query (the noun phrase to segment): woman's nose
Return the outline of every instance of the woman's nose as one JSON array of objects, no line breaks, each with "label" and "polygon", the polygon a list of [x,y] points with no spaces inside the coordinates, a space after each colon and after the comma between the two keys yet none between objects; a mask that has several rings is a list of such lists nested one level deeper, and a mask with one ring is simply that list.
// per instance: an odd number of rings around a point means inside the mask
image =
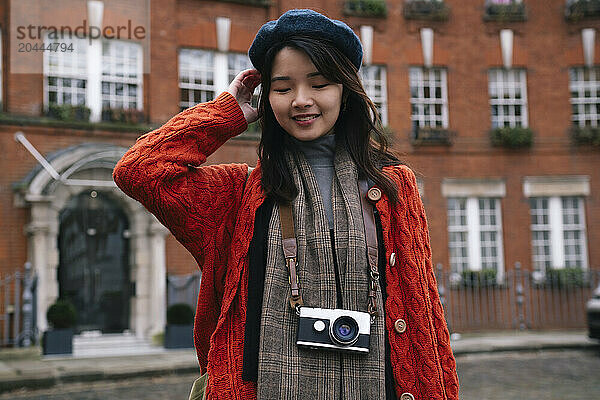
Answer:
[{"label": "woman's nose", "polygon": [[296,95],[294,98],[292,102],[292,106],[295,107],[306,107],[311,106],[314,104],[314,100],[311,94],[310,90],[309,90],[305,88],[300,88],[296,91]]}]

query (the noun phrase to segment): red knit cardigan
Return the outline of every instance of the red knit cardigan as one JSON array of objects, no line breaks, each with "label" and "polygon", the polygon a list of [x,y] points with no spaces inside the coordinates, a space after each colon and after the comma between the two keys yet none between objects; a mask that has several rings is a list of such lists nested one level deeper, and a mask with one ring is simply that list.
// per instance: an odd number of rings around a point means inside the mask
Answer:
[{"label": "red knit cardigan", "polygon": [[[207,393],[209,399],[256,399],[256,383],[242,381],[242,362],[247,299],[248,251],[253,232],[256,211],[263,201],[260,164],[248,175],[248,165],[242,164],[202,165],[211,154],[229,139],[243,132],[248,125],[235,99],[226,92],[213,101],[197,105],[178,114],[161,127],[142,136],[116,165],[113,177],[119,188],[141,203],[161,221],[195,258],[202,271],[202,277],[195,322],[194,339],[201,371],[208,372],[209,381]],[[382,169],[398,187],[399,201],[393,208],[384,194],[375,204],[380,214],[387,259],[387,300],[385,304],[385,323],[391,349],[391,360],[397,394],[410,393],[417,399],[458,399],[458,381],[448,333],[432,267],[430,243],[426,218],[413,172],[407,166],[393,166]],[[395,331],[394,322],[400,318],[406,321],[407,328],[402,334]],[[392,266],[389,261],[392,253],[396,253],[396,263]]]}]

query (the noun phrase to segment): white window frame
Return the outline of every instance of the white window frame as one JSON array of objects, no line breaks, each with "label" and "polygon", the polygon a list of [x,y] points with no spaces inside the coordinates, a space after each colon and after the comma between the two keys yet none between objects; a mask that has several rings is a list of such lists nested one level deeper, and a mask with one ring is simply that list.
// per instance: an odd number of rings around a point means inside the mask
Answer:
[{"label": "white window frame", "polygon": [[[544,254],[544,257],[537,257],[536,252],[536,243],[533,242],[534,238],[532,233],[532,261],[538,272],[544,275],[547,267],[554,269],[561,269],[567,267],[566,263],[567,259],[565,248],[569,239],[565,239],[565,232],[572,231],[578,231],[583,232],[575,244],[580,245],[581,269],[589,268],[587,241],[587,233],[585,207],[584,199],[590,195],[590,176],[558,176],[524,177],[523,190],[525,196],[530,199],[548,199],[548,224],[535,224],[530,220],[530,229],[534,232],[549,231],[549,254]],[[564,200],[574,198],[577,202],[579,224],[565,224],[565,213]],[[550,258],[550,265],[545,263],[544,268],[539,267],[544,258]],[[532,201],[530,201],[530,217],[533,213]]]},{"label": "white window frame", "polygon": [[[466,264],[469,271],[478,271],[483,269],[484,261],[482,257],[482,232],[496,231],[496,256],[493,260],[496,264],[496,282],[503,282],[505,271],[503,247],[503,225],[501,205],[501,199],[506,196],[506,187],[503,180],[495,179],[469,179],[445,178],[442,182],[442,194],[447,200],[449,248],[451,254],[451,248],[461,247],[460,243],[450,240],[451,233],[461,232],[467,235],[461,246],[467,248],[466,257],[458,257],[450,255],[450,264],[453,272],[462,273]],[[492,225],[483,225],[479,222],[487,209],[480,206],[481,201],[494,201],[494,215],[496,223]],[[465,224],[451,224],[451,211],[450,206],[451,202],[464,202],[464,211],[458,213],[464,215]]]},{"label": "white window frame", "polygon": [[[447,72],[445,68],[439,68],[411,67],[409,70],[409,86],[410,90],[411,118],[413,125],[416,123],[418,127],[437,127],[447,129],[449,125],[448,104]],[[440,74],[440,97],[435,97],[436,80],[435,75],[438,71]],[[425,96],[425,74],[427,77],[429,96]],[[441,107],[441,114],[436,114],[435,109],[436,105]],[[425,109],[429,109],[429,115],[425,114]]]},{"label": "white window frame", "polygon": [[[87,69],[87,47],[86,40],[81,38],[69,38],[65,37],[60,39],[61,43],[65,43],[68,48],[72,43],[73,52],[68,51],[64,52],[60,51],[53,52],[47,51],[43,51],[44,87],[44,109],[47,110],[50,103],[49,94],[52,91],[57,91],[57,100],[55,104],[64,104],[62,93],[68,92],[64,89],[63,80],[81,80],[85,81],[85,86],[83,90],[79,90],[71,85],[68,91],[71,96],[71,101],[67,104],[76,105],[81,103],[74,101],[78,94],[83,94],[84,99],[82,104],[87,105],[86,99],[87,89],[89,85]],[[44,45],[46,47],[57,40],[45,38]],[[50,85],[50,78],[56,78],[57,85]],[[50,90],[55,87],[56,90]]]},{"label": "white window frame", "polygon": [[[102,44],[102,104],[102,108],[105,108],[105,102],[109,103],[108,108],[136,109],[143,110],[143,54],[141,45],[134,42],[110,40],[105,40]],[[130,54],[135,54],[135,60],[133,64],[122,63],[123,59],[116,56],[115,53],[119,47]],[[130,107],[131,100],[126,89],[130,85],[136,85],[135,107]],[[120,96],[115,93],[117,85],[123,85],[123,91],[124,95]],[[109,94],[104,94],[104,83],[110,85]],[[118,99],[122,99],[123,106],[118,107]],[[104,52],[108,47],[108,53]]]},{"label": "white window frame", "polygon": [[[193,48],[180,48],[178,54],[178,66],[179,100],[180,110],[184,110],[201,102],[205,102],[214,99],[221,93],[226,90],[233,79],[240,71],[253,67],[247,55],[243,53],[224,52],[207,49]],[[188,90],[188,101],[181,100],[182,94],[182,90]],[[200,101],[196,103],[194,95],[194,91],[201,91]],[[202,60],[204,56],[208,60],[205,64],[193,59],[198,57]],[[187,82],[182,81],[184,77],[187,77]],[[199,78],[200,83],[196,83],[196,78]],[[208,77],[212,76],[212,80]],[[254,91],[257,93],[258,89]]]},{"label": "white window frame", "polygon": [[[526,73],[525,69],[517,69],[493,68],[488,71],[488,92],[489,98],[492,128],[511,127],[515,127],[520,126],[526,128],[528,127],[528,115],[527,82]],[[521,106],[521,115],[517,116],[515,111],[517,106]],[[516,97],[517,89],[521,94],[521,98]],[[497,107],[497,112],[494,116],[494,107]]]},{"label": "white window frame", "polygon": [[[71,100],[70,105],[82,104],[91,109],[90,121],[100,121],[103,100],[104,96],[101,91],[101,85],[106,76],[102,72],[107,60],[103,55],[103,49],[106,44],[110,47],[123,45],[137,49],[136,65],[135,69],[136,73],[135,77],[120,77],[116,75],[109,75],[111,82],[135,83],[137,87],[136,109],[143,110],[143,50],[141,44],[134,42],[114,39],[106,40],[72,37],[65,37],[60,39],[60,43],[73,44],[72,51],[59,51],[53,52],[47,51],[43,52],[44,96],[44,109],[47,109],[50,103],[49,94],[51,88],[48,78],[57,77],[57,92],[61,94],[63,79],[77,79],[85,81],[85,88],[77,92],[71,85],[71,99],[75,98],[72,94],[84,94],[85,102],[81,103]],[[46,47],[51,43],[58,42],[45,36],[44,43]],[[58,95],[56,104],[63,104],[62,96]],[[77,68],[67,68],[73,61],[77,64]],[[127,105],[121,108],[129,109],[129,101]],[[55,60],[58,62],[55,66],[51,63]]]},{"label": "white window frame", "polygon": [[[387,83],[387,68],[382,65],[363,65],[359,72],[363,86],[367,95],[374,103],[379,113],[382,125],[386,127],[389,123],[388,118]],[[379,79],[376,77],[379,73]]]},{"label": "white window frame", "polygon": [[569,81],[571,112],[571,119],[574,125],[581,127],[589,126],[598,127],[600,120],[600,66],[589,67],[573,67],[569,68]]},{"label": "white window frame", "polygon": [[[502,279],[504,269],[503,250],[503,241],[501,204],[500,199],[496,198],[480,197],[449,197],[447,202],[465,202],[464,216],[466,221],[465,225],[451,225],[449,217],[448,230],[449,234],[458,232],[466,234],[467,239],[465,243],[467,250],[467,259],[468,270],[473,271],[480,271],[484,269],[495,269],[498,281]],[[486,242],[482,239],[482,233],[487,232],[494,232],[496,237],[494,246],[496,253],[495,257],[489,256],[484,258],[482,255],[483,249]],[[490,209],[480,207],[482,202],[494,202],[493,216],[497,223],[493,225],[483,225],[480,223],[481,219]],[[451,257],[450,261],[453,272],[464,272],[465,260],[461,257]],[[487,263],[496,263],[496,267],[483,267]],[[448,242],[450,247],[457,247],[456,242],[452,243]],[[450,208],[448,205],[448,211],[450,214]]]},{"label": "white window frame", "polygon": [[[531,223],[531,228],[532,232],[537,232],[544,231],[549,232],[549,254],[544,254],[541,258],[536,252],[536,245],[532,241],[532,257],[535,269],[544,275],[548,267],[554,269],[562,269],[568,267],[573,267],[585,269],[589,268],[587,254],[587,234],[585,220],[585,211],[584,198],[581,196],[553,196],[549,197],[530,197],[530,204],[535,201],[539,201],[543,199],[547,200],[548,206],[547,212],[549,223],[544,225]],[[563,203],[570,200],[574,200],[577,205],[577,217],[579,220],[579,224],[568,224],[564,222],[568,210]],[[580,252],[574,257],[569,257],[567,249],[568,246],[579,246]],[[580,239],[566,239],[567,232],[580,232]],[[579,261],[579,265],[574,265],[570,262],[569,258],[573,261]],[[533,214],[534,209],[530,207],[530,214]],[[546,261],[542,268],[541,261]],[[546,263],[548,258],[550,263]]]}]

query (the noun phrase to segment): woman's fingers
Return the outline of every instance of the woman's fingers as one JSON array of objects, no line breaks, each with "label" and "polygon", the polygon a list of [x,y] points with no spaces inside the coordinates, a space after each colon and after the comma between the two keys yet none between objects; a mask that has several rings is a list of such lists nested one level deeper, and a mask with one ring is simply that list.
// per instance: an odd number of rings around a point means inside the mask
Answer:
[{"label": "woman's fingers", "polygon": [[240,72],[233,80],[229,86],[228,91],[236,100],[240,106],[248,123],[254,122],[257,118],[257,112],[250,104],[254,90],[261,82],[261,76],[257,69],[249,69]]}]

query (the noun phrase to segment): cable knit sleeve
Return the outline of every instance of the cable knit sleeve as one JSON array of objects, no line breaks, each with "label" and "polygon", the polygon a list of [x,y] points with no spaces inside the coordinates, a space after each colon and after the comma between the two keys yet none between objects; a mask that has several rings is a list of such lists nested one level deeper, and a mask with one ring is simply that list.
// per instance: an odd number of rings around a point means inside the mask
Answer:
[{"label": "cable knit sleeve", "polygon": [[459,387],[455,361],[450,344],[449,334],[442,305],[440,299],[432,263],[432,255],[428,225],[424,207],[419,193],[416,178],[412,170],[407,167],[402,167],[405,182],[410,189],[407,192],[411,194],[412,206],[416,215],[415,219],[418,223],[414,227],[417,241],[422,244],[424,257],[423,264],[427,287],[426,289],[428,296],[425,296],[432,320],[434,335],[434,345],[437,351],[437,355],[442,374],[446,398],[449,400],[458,400],[458,395]]},{"label": "cable knit sleeve", "polygon": [[213,101],[196,105],[176,115],[161,127],[140,137],[116,165],[112,176],[119,188],[131,197],[139,201],[164,224],[183,245],[194,255],[200,266],[215,264],[231,235],[247,175],[248,165],[234,164],[201,166],[211,154],[230,138],[243,132],[248,127],[242,112],[233,96],[226,92]]}]

